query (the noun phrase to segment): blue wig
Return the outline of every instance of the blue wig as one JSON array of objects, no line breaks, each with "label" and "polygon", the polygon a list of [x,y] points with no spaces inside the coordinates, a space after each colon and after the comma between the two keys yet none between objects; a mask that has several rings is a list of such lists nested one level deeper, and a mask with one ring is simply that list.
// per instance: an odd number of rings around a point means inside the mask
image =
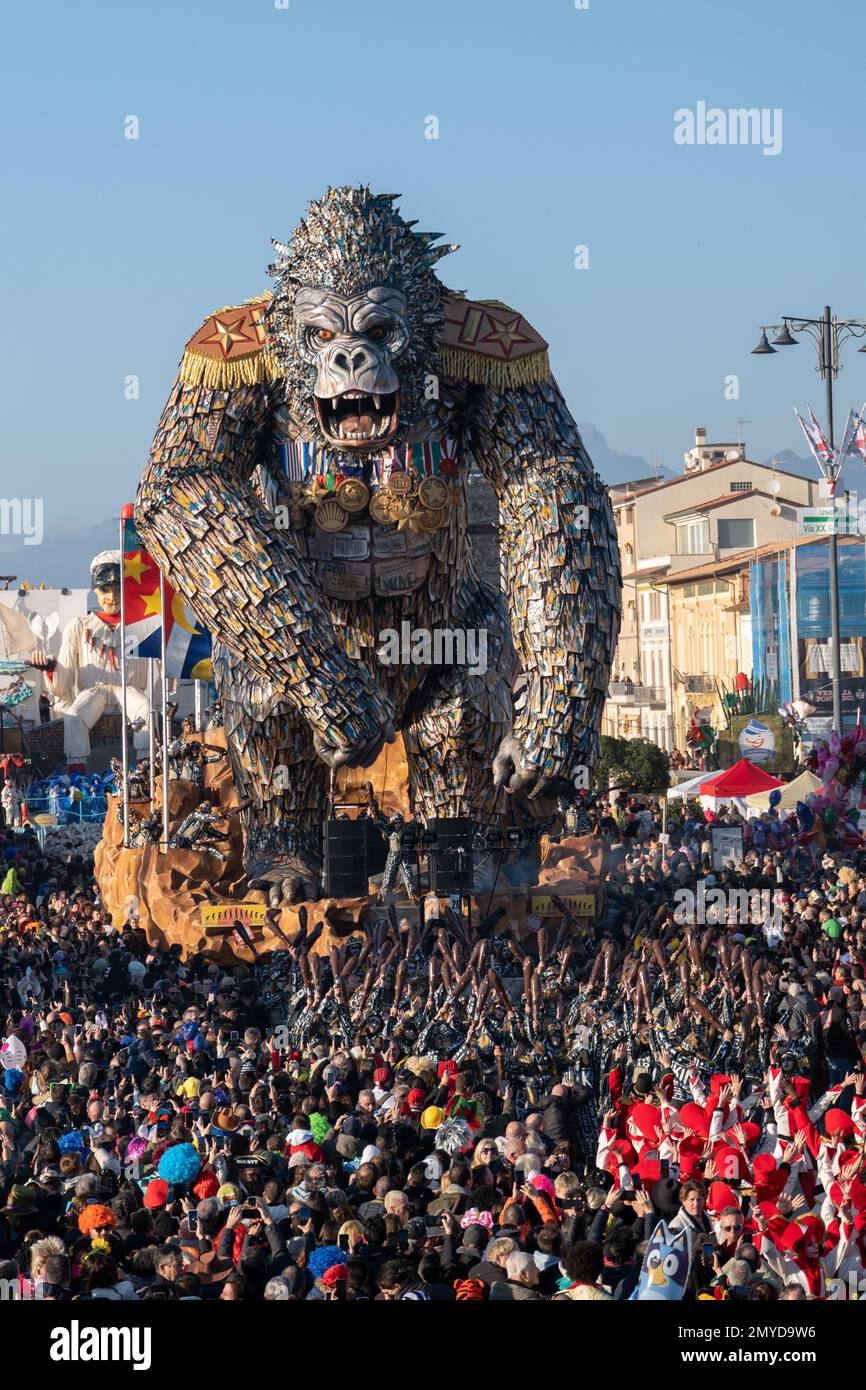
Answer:
[{"label": "blue wig", "polygon": [[329,1268],[346,1263],[346,1255],[339,1247],[331,1245],[317,1248],[312,1251],[308,1258],[307,1267],[312,1278],[319,1279]]},{"label": "blue wig", "polygon": [[189,1143],[182,1143],[170,1146],[159,1159],[158,1176],[170,1184],[179,1186],[192,1182],[198,1175],[201,1165],[201,1160],[195,1147]]}]

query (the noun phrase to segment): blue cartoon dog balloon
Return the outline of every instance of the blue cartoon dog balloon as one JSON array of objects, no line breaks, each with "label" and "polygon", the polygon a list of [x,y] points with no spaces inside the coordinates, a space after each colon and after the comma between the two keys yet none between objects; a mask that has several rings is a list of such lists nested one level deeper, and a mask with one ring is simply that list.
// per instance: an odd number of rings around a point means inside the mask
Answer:
[{"label": "blue cartoon dog balloon", "polygon": [[691,1257],[690,1232],[682,1230],[672,1231],[662,1219],[655,1228],[647,1246],[637,1287],[632,1296],[632,1300],[652,1300],[675,1301],[682,1299],[689,1276]]}]

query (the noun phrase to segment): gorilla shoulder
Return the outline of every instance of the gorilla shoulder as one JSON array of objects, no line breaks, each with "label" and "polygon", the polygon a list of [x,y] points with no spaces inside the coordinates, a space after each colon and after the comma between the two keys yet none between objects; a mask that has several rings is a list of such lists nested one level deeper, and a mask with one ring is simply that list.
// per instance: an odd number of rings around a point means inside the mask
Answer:
[{"label": "gorilla shoulder", "polygon": [[440,357],[443,373],[451,379],[500,389],[546,381],[550,378],[548,344],[520,313],[498,300],[471,300],[451,292],[445,299],[443,328],[440,338]]},{"label": "gorilla shoulder", "polygon": [[243,385],[266,384],[277,379],[280,373],[267,342],[264,315],[271,297],[266,293],[234,306],[227,306],[210,314],[186,345],[178,377],[185,385],[224,389]]}]

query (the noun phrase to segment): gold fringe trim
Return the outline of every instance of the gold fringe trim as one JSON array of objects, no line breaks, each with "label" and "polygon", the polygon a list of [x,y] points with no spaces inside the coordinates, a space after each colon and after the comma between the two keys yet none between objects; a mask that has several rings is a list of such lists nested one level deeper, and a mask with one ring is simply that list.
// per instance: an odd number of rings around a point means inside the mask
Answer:
[{"label": "gold fringe trim", "polygon": [[454,380],[501,389],[539,384],[549,381],[551,375],[548,350],[536,352],[512,361],[508,361],[444,344],[440,349],[440,363],[443,375]]},{"label": "gold fringe trim", "polygon": [[225,360],[214,358],[190,349],[186,350],[180,364],[178,379],[186,385],[224,390],[243,385],[267,385],[279,378],[280,372],[275,357],[268,349],[263,348],[233,360]]}]

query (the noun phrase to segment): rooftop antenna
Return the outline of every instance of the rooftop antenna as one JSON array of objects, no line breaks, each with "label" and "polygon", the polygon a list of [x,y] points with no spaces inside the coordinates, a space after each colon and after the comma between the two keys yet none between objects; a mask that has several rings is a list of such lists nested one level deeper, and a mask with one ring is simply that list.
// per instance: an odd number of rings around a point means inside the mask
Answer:
[{"label": "rooftop antenna", "polygon": [[660,456],[657,451],[653,459],[653,467],[657,484],[661,482],[661,476],[662,466],[660,460]]},{"label": "rooftop antenna", "polygon": [[743,446],[742,427],[753,422],[738,416],[737,423],[737,434],[738,444],[742,450]]}]

